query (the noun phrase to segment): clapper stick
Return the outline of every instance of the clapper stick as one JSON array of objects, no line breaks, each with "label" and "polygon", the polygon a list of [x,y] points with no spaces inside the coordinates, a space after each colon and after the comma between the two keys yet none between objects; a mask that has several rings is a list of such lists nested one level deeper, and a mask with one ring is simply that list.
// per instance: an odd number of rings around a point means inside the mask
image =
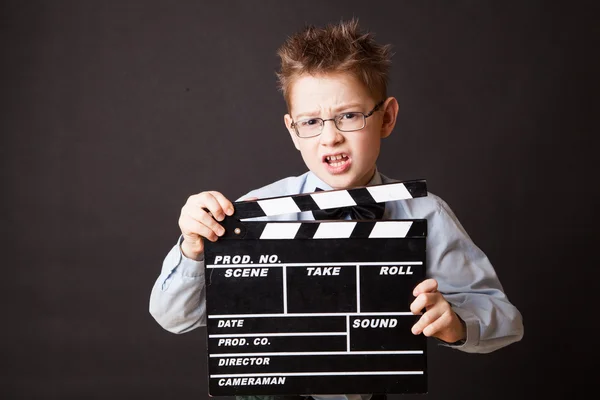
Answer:
[{"label": "clapper stick", "polygon": [[227,232],[216,242],[206,243],[205,260],[208,374],[210,396],[366,393],[427,393],[426,341],[424,335],[415,336],[409,330],[418,318],[409,311],[413,288],[426,277],[425,256],[427,221],[422,219],[356,221],[254,221],[246,219],[399,200],[409,200],[428,195],[424,179],[343,190],[335,190],[233,203],[236,213],[221,222]]},{"label": "clapper stick", "polygon": [[[226,218],[220,223],[225,229],[225,233],[220,239],[241,238],[257,238],[263,235],[273,238],[279,237],[287,239],[309,238],[311,234],[316,232],[318,225],[313,226],[314,230],[301,230],[299,222],[294,225],[278,225],[285,223],[280,221],[276,222],[254,221],[246,223],[240,220],[256,217],[266,217],[284,214],[292,214],[307,211],[313,211],[359,205],[365,205],[427,196],[426,180],[410,180],[412,181],[399,182],[349,189],[342,189],[316,192],[291,196],[282,196],[266,198],[253,201],[242,201],[233,203],[235,212],[232,216]],[[389,231],[397,229],[401,232],[412,225],[408,223],[383,223],[370,222],[366,223],[360,222],[361,231],[353,232],[353,237],[369,235],[372,231],[374,235],[382,235]],[[422,224],[412,227],[425,235],[426,226]],[[299,227],[295,232],[294,226]]]}]

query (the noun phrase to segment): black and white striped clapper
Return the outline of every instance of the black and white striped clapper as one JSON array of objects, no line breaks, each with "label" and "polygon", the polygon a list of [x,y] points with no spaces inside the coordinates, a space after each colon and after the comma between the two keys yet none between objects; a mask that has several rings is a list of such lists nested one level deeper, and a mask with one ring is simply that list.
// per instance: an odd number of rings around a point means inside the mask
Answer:
[{"label": "black and white striped clapper", "polygon": [[[411,328],[418,318],[410,312],[409,306],[413,299],[412,290],[425,276],[426,220],[354,220],[316,221],[302,220],[271,221],[269,217],[301,212],[412,199],[427,195],[426,183],[423,179],[345,190],[336,190],[234,203],[235,214],[221,222],[227,233],[216,242],[207,242],[205,250],[209,392],[210,396],[369,393],[427,393],[426,338],[411,334]],[[254,217],[267,217],[260,220],[247,220]]]}]

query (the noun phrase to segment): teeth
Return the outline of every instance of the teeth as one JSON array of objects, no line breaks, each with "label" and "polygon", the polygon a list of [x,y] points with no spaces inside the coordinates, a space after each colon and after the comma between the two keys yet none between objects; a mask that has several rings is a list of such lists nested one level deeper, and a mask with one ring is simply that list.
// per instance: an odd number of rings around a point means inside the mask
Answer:
[{"label": "teeth", "polygon": [[329,161],[335,161],[340,160],[347,157],[346,154],[340,154],[342,155],[326,156],[326,160]]}]

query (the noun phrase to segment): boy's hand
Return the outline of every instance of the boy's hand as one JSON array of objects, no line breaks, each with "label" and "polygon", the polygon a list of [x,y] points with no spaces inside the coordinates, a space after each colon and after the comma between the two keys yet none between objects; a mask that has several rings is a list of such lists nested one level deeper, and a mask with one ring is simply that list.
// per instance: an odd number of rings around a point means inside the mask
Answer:
[{"label": "boy's hand", "polygon": [[189,197],[182,209],[178,223],[183,236],[183,241],[181,244],[182,253],[188,258],[198,260],[204,249],[203,239],[207,239],[214,242],[225,233],[224,228],[216,221],[222,221],[226,215],[230,216],[235,212],[232,204],[225,196],[218,192],[214,191],[206,191]]},{"label": "boy's hand", "polygon": [[[182,234],[184,240],[181,244],[181,251],[188,258],[198,260],[204,249],[203,239],[205,238],[213,242],[223,235],[226,230],[216,221],[222,221],[226,215],[231,216],[234,212],[234,208],[231,202],[223,195],[219,192],[213,191],[206,191],[189,197],[186,203],[182,208],[179,220],[179,224]],[[253,201],[259,199],[256,197],[244,199],[247,201]]]},{"label": "boy's hand", "polygon": [[450,305],[444,298],[441,293],[437,291],[438,285],[436,279],[427,279],[417,285],[413,291],[413,295],[417,298],[410,304],[410,308],[413,314],[418,314],[424,309],[426,310],[416,323],[412,326],[411,332],[416,335],[423,333],[426,337],[435,337],[447,343],[453,343],[466,338],[466,329],[464,323],[452,309]]}]

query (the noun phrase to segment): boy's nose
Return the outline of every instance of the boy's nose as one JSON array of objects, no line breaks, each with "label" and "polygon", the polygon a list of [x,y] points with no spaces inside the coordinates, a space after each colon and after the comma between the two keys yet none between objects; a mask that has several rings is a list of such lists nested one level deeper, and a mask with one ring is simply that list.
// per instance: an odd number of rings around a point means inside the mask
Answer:
[{"label": "boy's nose", "polygon": [[333,120],[329,120],[324,122],[324,126],[320,135],[320,141],[322,145],[330,146],[342,142],[344,138],[342,134],[338,129]]}]

